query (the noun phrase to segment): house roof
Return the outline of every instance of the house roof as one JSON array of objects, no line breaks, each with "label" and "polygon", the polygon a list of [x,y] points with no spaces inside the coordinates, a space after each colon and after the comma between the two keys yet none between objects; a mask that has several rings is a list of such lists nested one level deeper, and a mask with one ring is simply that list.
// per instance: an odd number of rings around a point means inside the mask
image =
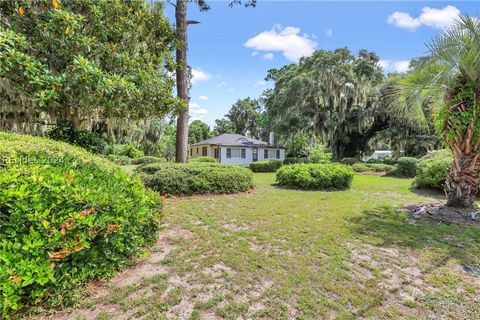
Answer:
[{"label": "house roof", "polygon": [[227,133],[202,141],[198,142],[190,146],[207,145],[233,146],[272,146],[266,142],[247,137],[237,134],[227,134]]}]

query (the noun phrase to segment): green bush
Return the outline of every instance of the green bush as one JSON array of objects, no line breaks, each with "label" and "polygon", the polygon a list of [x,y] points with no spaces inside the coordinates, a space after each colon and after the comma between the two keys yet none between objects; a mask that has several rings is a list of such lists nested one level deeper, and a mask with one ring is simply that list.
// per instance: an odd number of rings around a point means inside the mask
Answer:
[{"label": "green bush", "polygon": [[443,190],[446,186],[445,184],[448,173],[452,165],[453,159],[451,151],[447,150],[437,150],[439,151],[434,151],[428,154],[419,160],[417,164],[417,168],[415,182],[418,187],[423,187],[436,189]]},{"label": "green bush", "polygon": [[78,131],[74,129],[71,123],[67,122],[64,122],[56,124],[45,133],[47,137],[54,140],[66,142],[70,144],[79,146],[84,148],[94,153],[106,155],[110,152],[110,148],[108,144],[101,135],[89,131],[83,130]]},{"label": "green bush", "polygon": [[153,163],[161,163],[166,162],[166,159],[158,157],[148,156],[144,156],[142,157],[136,158],[131,160],[130,163],[130,164],[135,165],[141,165]]},{"label": "green bush", "polygon": [[352,169],[356,172],[360,173],[367,172],[384,172],[389,173],[393,171],[394,170],[394,166],[385,164],[373,163],[357,163],[352,166]]},{"label": "green bush", "polygon": [[174,163],[151,163],[137,168],[146,186],[164,195],[214,194],[231,193],[246,191],[253,188],[253,174],[249,169],[239,165],[230,165],[215,163],[188,163],[184,164]]},{"label": "green bush", "polygon": [[411,157],[400,157],[397,164],[396,168],[394,172],[395,175],[406,177],[415,177],[418,159]]},{"label": "green bush", "polygon": [[51,140],[13,134],[0,133],[0,318],[8,317],[26,304],[35,304],[44,301],[51,305],[67,303],[73,299],[75,288],[94,278],[104,278],[128,264],[133,257],[141,253],[142,247],[154,241],[158,227],[155,217],[161,204],[158,196],[151,192],[145,192],[143,184],[138,177],[134,178],[106,159],[91,154],[83,149]]},{"label": "green bush", "polygon": [[332,158],[332,153],[330,153],[326,152],[326,147],[320,144],[308,148],[308,153],[309,153],[307,161],[308,163],[323,164],[330,163]]},{"label": "green bush", "polygon": [[217,162],[215,158],[207,156],[199,156],[201,157],[189,158],[188,162],[202,162],[213,163]]},{"label": "green bush", "polygon": [[366,163],[373,164],[382,164],[383,162],[383,160],[379,159],[370,159],[366,161]]},{"label": "green bush", "polygon": [[348,166],[336,163],[330,164],[296,164],[284,166],[279,169],[276,174],[277,183],[280,185],[304,189],[327,190],[337,190],[346,189],[350,187],[355,172]]},{"label": "green bush", "polygon": [[250,163],[250,169],[254,172],[276,172],[282,165],[282,161],[278,160],[264,160],[262,161],[258,161]]},{"label": "green bush", "polygon": [[284,165],[300,163],[305,163],[307,162],[307,158],[301,158],[291,157],[287,157],[289,158],[285,158],[283,162]]},{"label": "green bush", "polygon": [[356,158],[350,157],[346,157],[341,160],[341,163],[348,165],[353,165],[358,162],[360,161]]},{"label": "green bush", "polygon": [[398,159],[391,157],[386,157],[382,159],[384,164],[391,165],[396,165],[398,161]]},{"label": "green bush", "polygon": [[130,165],[132,160],[132,159],[126,156],[109,155],[108,154],[107,159],[113,162],[118,165]]},{"label": "green bush", "polygon": [[125,144],[119,144],[115,145],[113,150],[115,155],[120,156],[125,156],[131,158],[136,158],[143,157],[144,155],[143,151],[136,148],[132,143],[129,143]]}]

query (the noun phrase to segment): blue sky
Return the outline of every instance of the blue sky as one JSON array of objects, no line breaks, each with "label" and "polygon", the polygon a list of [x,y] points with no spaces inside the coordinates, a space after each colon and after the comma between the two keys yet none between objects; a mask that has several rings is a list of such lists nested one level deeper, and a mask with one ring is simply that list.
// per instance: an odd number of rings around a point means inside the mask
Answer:
[{"label": "blue sky", "polygon": [[[264,90],[273,84],[264,81],[267,70],[295,62],[301,56],[310,54],[317,49],[330,50],[341,47],[347,47],[356,53],[361,48],[374,51],[381,57],[385,71],[404,71],[408,68],[408,60],[426,54],[425,44],[437,33],[450,24],[453,18],[460,12],[476,16],[480,16],[480,1],[461,2],[455,1],[417,1],[413,2],[397,1],[358,1],[350,2],[338,1],[334,2],[314,1],[276,1],[258,0],[257,8],[245,8],[241,6],[230,8],[227,1],[208,1],[211,11],[201,13],[195,5],[189,3],[188,18],[201,23],[189,26],[189,41],[188,62],[194,72],[190,106],[191,120],[200,119],[213,127],[214,120],[223,116],[237,99],[247,97],[258,98]],[[166,4],[167,15],[173,20],[173,6]]]}]

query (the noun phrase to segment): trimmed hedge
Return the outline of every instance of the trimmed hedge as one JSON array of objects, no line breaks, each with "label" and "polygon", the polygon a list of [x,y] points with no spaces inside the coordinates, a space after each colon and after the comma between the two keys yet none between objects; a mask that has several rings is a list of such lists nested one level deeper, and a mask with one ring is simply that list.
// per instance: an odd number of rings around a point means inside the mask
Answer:
[{"label": "trimmed hedge", "polygon": [[53,295],[55,299],[44,300],[50,305],[69,303],[73,299],[75,288],[94,278],[103,278],[128,264],[132,257],[141,253],[141,248],[155,240],[158,224],[155,217],[161,204],[159,197],[152,192],[145,192],[142,182],[105,159],[91,154],[83,149],[62,142],[13,134],[0,133],[0,241],[0,318],[7,317],[27,304],[36,304]]},{"label": "trimmed hedge", "polygon": [[360,173],[367,172],[384,172],[389,173],[393,171],[395,167],[391,165],[375,163],[357,163],[352,166],[352,169],[356,172]]},{"label": "trimmed hedge", "polygon": [[438,150],[430,153],[423,157],[418,161],[415,182],[416,186],[435,189],[444,190],[446,186],[446,179],[452,165],[453,157],[450,150]]},{"label": "trimmed hedge", "polygon": [[417,166],[418,159],[411,157],[399,157],[398,162],[394,173],[399,176],[408,177],[415,177]]},{"label": "trimmed hedge", "polygon": [[350,187],[354,175],[354,171],[346,165],[332,163],[330,164],[296,164],[284,166],[279,169],[276,174],[276,179],[278,184],[281,185],[303,189],[326,190],[337,190],[346,189]]},{"label": "trimmed hedge", "polygon": [[356,158],[352,157],[346,157],[341,160],[341,163],[348,165],[353,165],[358,162],[360,161]]},{"label": "trimmed hedge", "polygon": [[176,163],[168,163],[162,164],[158,163],[154,163],[137,168],[146,186],[164,195],[181,195],[204,194],[212,194],[233,193],[245,191],[253,188],[253,173],[247,168],[237,165],[230,165],[215,163],[188,163],[184,164]]},{"label": "trimmed hedge", "polygon": [[215,158],[208,156],[199,156],[201,157],[190,158],[189,157],[188,162],[192,162],[190,163],[196,162],[200,162],[213,163],[217,162]]},{"label": "trimmed hedge", "polygon": [[282,165],[282,161],[278,160],[264,160],[262,161],[258,161],[250,163],[250,169],[254,172],[276,172]]},{"label": "trimmed hedge", "polygon": [[152,156],[145,156],[137,158],[131,160],[130,163],[130,164],[135,165],[140,165],[152,163],[162,163],[166,162],[166,159]]}]

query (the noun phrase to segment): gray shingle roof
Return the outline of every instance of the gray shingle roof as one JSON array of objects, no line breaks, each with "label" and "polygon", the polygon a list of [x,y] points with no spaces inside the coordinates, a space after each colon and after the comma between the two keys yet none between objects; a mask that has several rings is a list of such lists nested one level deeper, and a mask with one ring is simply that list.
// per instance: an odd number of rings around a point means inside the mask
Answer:
[{"label": "gray shingle roof", "polygon": [[222,134],[220,135],[194,144],[191,146],[204,145],[214,145],[237,146],[267,146],[269,143],[251,138],[250,138],[237,134]]}]

